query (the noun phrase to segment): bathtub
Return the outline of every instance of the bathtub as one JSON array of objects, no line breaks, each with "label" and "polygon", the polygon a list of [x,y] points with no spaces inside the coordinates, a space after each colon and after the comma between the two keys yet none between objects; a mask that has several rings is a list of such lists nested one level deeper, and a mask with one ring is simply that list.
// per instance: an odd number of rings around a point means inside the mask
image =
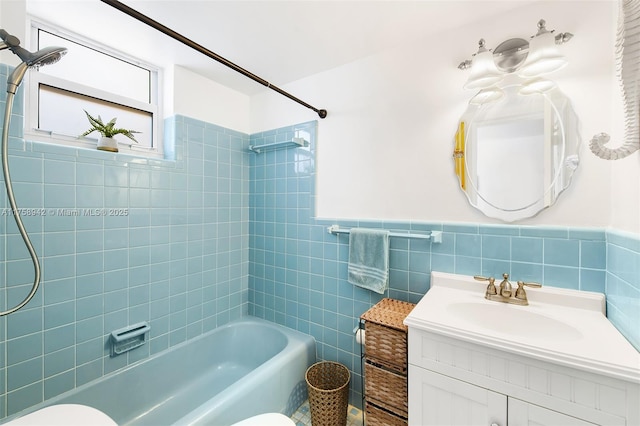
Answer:
[{"label": "bathtub", "polygon": [[312,337],[258,318],[245,317],[181,344],[47,401],[40,407],[33,407],[30,411],[55,404],[81,404],[96,408],[109,416],[119,425],[228,425],[254,415],[267,412],[279,412],[290,416],[306,398],[305,371],[315,360],[315,342]]}]

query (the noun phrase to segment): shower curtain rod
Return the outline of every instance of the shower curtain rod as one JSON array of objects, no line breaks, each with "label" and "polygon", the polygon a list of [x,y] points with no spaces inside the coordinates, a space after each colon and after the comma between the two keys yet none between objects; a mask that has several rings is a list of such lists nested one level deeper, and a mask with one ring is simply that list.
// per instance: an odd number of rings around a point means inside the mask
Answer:
[{"label": "shower curtain rod", "polygon": [[132,17],[148,25],[170,37],[213,59],[253,80],[306,107],[317,113],[322,120],[328,115],[326,109],[318,109],[283,90],[254,74],[241,67],[184,36],[128,6],[116,0],[100,0],[103,2]]}]

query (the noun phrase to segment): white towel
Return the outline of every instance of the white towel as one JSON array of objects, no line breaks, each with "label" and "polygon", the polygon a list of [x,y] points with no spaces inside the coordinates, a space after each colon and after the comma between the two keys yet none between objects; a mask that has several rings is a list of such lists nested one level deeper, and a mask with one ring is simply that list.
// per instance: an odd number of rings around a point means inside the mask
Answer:
[{"label": "white towel", "polygon": [[361,287],[383,294],[388,287],[389,263],[389,230],[358,228],[352,228],[350,232],[349,247],[348,282]]}]

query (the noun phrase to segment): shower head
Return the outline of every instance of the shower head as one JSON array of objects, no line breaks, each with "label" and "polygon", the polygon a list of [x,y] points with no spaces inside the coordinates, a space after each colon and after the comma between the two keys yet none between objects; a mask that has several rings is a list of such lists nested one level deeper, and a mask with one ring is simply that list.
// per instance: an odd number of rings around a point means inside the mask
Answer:
[{"label": "shower head", "polygon": [[33,67],[37,68],[41,66],[52,64],[58,61],[68,50],[62,47],[47,47],[35,52],[30,52],[19,46],[20,40],[16,37],[9,34],[4,30],[0,28],[0,38],[2,41],[0,44],[0,50],[9,49],[21,59],[22,63],[17,66],[8,78],[7,83],[7,92],[15,94],[22,80],[27,69]]},{"label": "shower head", "polygon": [[9,76],[7,80],[7,92],[15,94],[22,81],[27,69],[33,67],[39,68],[38,67],[55,63],[67,52],[67,48],[57,47],[50,47],[44,48],[36,52],[30,52],[23,48],[16,46],[9,49],[21,58],[22,62],[13,71]]},{"label": "shower head", "polygon": [[[63,47],[46,47],[35,52],[30,52],[16,44],[11,44],[5,39],[4,34],[8,34],[4,30],[0,30],[0,36],[11,51],[17,55],[23,61],[13,71],[7,80],[7,92],[15,94],[28,68],[38,68],[44,65],[49,65],[57,62],[67,53],[67,49]],[[0,42],[0,47],[3,45]]]},{"label": "shower head", "polygon": [[30,52],[20,46],[20,40],[16,37],[7,33],[4,29],[0,29],[0,38],[3,42],[0,47],[5,49],[8,48],[22,60],[29,67],[37,67],[52,64],[58,61],[67,51],[67,49],[62,47],[50,47],[44,48],[36,52]]},{"label": "shower head", "polygon": [[14,53],[29,67],[38,67],[55,63],[67,52],[67,49],[62,47],[47,47],[35,52],[30,52],[19,46],[9,48]]}]

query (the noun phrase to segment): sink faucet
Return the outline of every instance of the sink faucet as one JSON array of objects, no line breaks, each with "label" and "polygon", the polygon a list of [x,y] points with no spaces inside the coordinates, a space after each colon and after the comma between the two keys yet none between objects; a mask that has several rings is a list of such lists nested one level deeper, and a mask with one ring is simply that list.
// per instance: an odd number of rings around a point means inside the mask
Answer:
[{"label": "sink faucet", "polygon": [[518,288],[514,292],[513,287],[509,280],[509,274],[503,272],[503,279],[497,289],[495,283],[495,278],[493,277],[474,276],[474,279],[481,281],[486,281],[489,283],[485,293],[485,298],[489,300],[519,305],[529,305],[524,287],[527,286],[540,288],[542,285],[538,283],[532,282],[517,281]]},{"label": "sink faucet", "polygon": [[510,282],[508,281],[509,275],[510,274],[504,273],[503,274],[503,279],[500,285],[499,290],[500,288],[499,294],[504,297],[508,298],[511,296],[512,292],[512,286]]}]

